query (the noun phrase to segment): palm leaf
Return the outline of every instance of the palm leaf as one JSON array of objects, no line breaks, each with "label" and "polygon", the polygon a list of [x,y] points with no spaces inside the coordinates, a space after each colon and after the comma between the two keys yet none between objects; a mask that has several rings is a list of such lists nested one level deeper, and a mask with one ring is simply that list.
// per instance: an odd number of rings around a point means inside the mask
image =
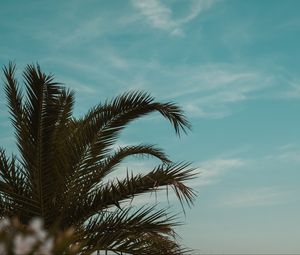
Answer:
[{"label": "palm leaf", "polygon": [[119,203],[127,199],[131,199],[139,194],[148,193],[166,187],[171,186],[174,190],[181,203],[185,202],[189,205],[191,205],[195,196],[195,192],[190,188],[184,184],[184,181],[188,180],[194,177],[194,168],[186,168],[190,165],[187,163],[161,165],[145,175],[132,175],[122,180],[112,181],[99,187],[97,190],[94,190],[86,195],[80,202],[73,205],[66,214],[74,222],[87,219],[96,213],[115,205],[119,207]]},{"label": "palm leaf", "polygon": [[[96,218],[90,220],[83,230],[83,235],[88,237],[87,248],[92,250],[90,251],[103,250],[107,250],[117,252],[124,252],[132,254],[182,254],[182,248],[175,242],[173,228],[179,224],[175,220],[176,216],[168,216],[169,214],[165,209],[155,210],[155,207],[149,207],[147,208],[141,208],[133,212],[131,208],[124,210],[109,211],[101,214]],[[154,244],[158,245],[156,252],[154,249]]]},{"label": "palm leaf", "polygon": [[75,172],[70,178],[69,187],[71,188],[67,191],[75,194],[79,192],[75,192],[80,186],[80,191],[83,195],[88,192],[103,180],[103,178],[116,169],[117,166],[125,159],[130,156],[140,156],[138,157],[150,156],[155,157],[161,161],[166,164],[171,162],[165,153],[161,149],[157,148],[153,145],[142,145],[135,146],[127,146],[120,148],[111,155],[104,160],[100,162],[93,165],[89,165],[81,171]]},{"label": "palm leaf", "polygon": [[74,141],[71,143],[76,147],[77,142],[79,145],[76,151],[77,165],[82,168],[86,166],[94,163],[106,157],[108,152],[109,147],[115,143],[121,130],[122,130],[132,121],[153,112],[157,111],[159,112],[172,123],[177,134],[180,134],[180,130],[185,131],[191,127],[179,107],[172,103],[168,103],[162,104],[154,101],[154,98],[146,93],[136,91],[138,92],[127,92],[113,100],[102,105],[100,105],[91,110],[84,118],[75,122],[78,126],[74,135]]}]

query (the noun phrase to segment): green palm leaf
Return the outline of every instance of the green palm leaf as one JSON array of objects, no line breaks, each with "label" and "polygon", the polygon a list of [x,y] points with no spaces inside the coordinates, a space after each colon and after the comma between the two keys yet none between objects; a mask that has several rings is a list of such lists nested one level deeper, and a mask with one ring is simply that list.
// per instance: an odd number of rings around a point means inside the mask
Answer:
[{"label": "green palm leaf", "polygon": [[175,244],[173,240],[175,236],[173,228],[178,225],[175,216],[169,216],[169,213],[165,209],[155,210],[155,207],[150,207],[146,208],[141,208],[133,212],[130,208],[123,210],[117,210],[112,212],[108,211],[100,214],[98,218],[90,220],[84,228],[83,232],[88,238],[87,247],[91,247],[92,251],[101,250],[106,250],[126,252],[130,252],[133,254],[184,254],[184,249],[179,245]]}]

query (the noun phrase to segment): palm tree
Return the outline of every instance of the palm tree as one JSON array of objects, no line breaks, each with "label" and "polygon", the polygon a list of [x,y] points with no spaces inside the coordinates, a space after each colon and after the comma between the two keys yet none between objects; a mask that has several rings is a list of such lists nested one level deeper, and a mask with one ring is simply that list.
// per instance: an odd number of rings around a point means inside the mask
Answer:
[{"label": "palm tree", "polygon": [[[181,131],[185,132],[191,127],[181,109],[174,103],[158,103],[150,95],[138,91],[125,93],[112,100],[94,107],[84,116],[80,118],[73,117],[74,93],[55,82],[53,75],[44,74],[38,65],[28,65],[23,74],[25,89],[25,96],[19,86],[15,77],[15,65],[11,63],[3,68],[6,95],[12,123],[14,127],[18,154],[7,157],[4,149],[0,149],[0,216],[12,217],[17,216],[23,224],[27,224],[32,217],[40,217],[44,220],[46,228],[57,226],[62,230],[75,225],[78,240],[85,243],[85,251],[89,254],[94,251],[107,250],[132,254],[182,254],[187,251],[177,242],[173,228],[177,223],[176,217],[170,216],[168,210],[145,206],[136,209],[131,206],[124,207],[121,203],[138,195],[171,187],[181,203],[192,204],[195,194],[191,188],[185,185],[185,181],[194,177],[193,170],[188,163],[173,163],[162,150],[152,145],[144,144],[113,149],[120,132],[132,121],[153,112],[157,111],[171,123],[179,136]],[[107,176],[126,158],[132,155],[152,156],[159,159],[162,163],[147,173],[134,175],[128,172],[126,177],[105,181]]]}]

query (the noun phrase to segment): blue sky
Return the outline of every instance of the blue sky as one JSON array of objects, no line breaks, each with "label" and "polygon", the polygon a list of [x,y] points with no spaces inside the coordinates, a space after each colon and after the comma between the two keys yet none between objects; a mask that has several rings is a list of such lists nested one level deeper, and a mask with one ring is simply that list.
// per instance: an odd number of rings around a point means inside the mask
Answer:
[{"label": "blue sky", "polygon": [[[148,91],[160,101],[175,101],[183,107],[193,126],[192,132],[178,139],[167,122],[155,114],[131,124],[120,138],[119,145],[145,142],[158,144],[167,151],[174,161],[191,160],[201,173],[199,178],[190,184],[200,193],[194,207],[186,212],[185,225],[177,229],[184,244],[205,253],[300,253],[300,223],[299,219],[300,207],[300,123],[299,119],[300,109],[300,35],[299,1],[258,1],[168,0],[163,1],[155,0],[109,0],[19,1],[1,1],[0,16],[0,66],[7,64],[9,60],[16,61],[20,73],[26,64],[38,62],[46,72],[53,72],[57,79],[76,91],[76,115],[83,114],[92,105],[130,89],[138,89]],[[0,145],[14,152],[13,136],[2,91],[0,95]],[[128,160],[127,166],[137,169],[147,169],[158,162]],[[161,203],[166,197],[160,194]],[[181,209],[176,203],[174,209]]]}]

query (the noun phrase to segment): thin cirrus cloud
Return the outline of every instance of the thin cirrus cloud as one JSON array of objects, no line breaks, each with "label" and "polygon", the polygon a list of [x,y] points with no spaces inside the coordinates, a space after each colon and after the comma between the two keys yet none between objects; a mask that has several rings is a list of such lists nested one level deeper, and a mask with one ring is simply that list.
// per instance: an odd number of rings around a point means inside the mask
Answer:
[{"label": "thin cirrus cloud", "polygon": [[213,185],[217,183],[221,180],[223,175],[227,172],[233,170],[240,169],[246,165],[247,164],[246,160],[245,160],[238,158],[215,158],[203,162],[198,165],[200,165],[198,169],[196,170],[198,174],[198,178],[195,179],[191,181],[192,188],[193,187],[197,187],[209,185]]},{"label": "thin cirrus cloud", "polygon": [[[264,92],[276,85],[276,79],[270,74],[257,70],[232,64],[216,63],[201,65],[188,66],[180,64],[170,67],[154,61],[149,63],[139,59],[125,59],[113,50],[106,51],[105,53],[102,52],[96,53],[101,56],[93,65],[86,63],[82,58],[80,61],[72,60],[63,60],[62,64],[71,70],[83,72],[87,78],[92,75],[95,84],[114,84],[115,92],[121,93],[129,89],[138,89],[148,91],[155,95],[159,95],[159,99],[164,100],[174,100],[183,106],[189,117],[212,118],[223,118],[232,114],[235,109],[234,104],[258,97]],[[121,79],[118,75],[113,75],[113,71],[120,71],[125,72]],[[105,62],[104,68],[99,69],[95,67],[101,64]],[[77,89],[81,91],[84,90],[80,85]],[[101,72],[101,80],[96,80]],[[90,87],[86,92],[91,91],[94,87]]]},{"label": "thin cirrus cloud", "polygon": [[[165,99],[178,101],[183,106],[190,117],[211,118],[223,118],[232,114],[234,110],[234,103],[245,101],[259,97],[263,93],[268,94],[268,89],[276,85],[276,80],[274,76],[265,72],[236,65],[230,64],[215,63],[215,64],[188,66],[178,66],[171,68],[164,67],[159,65],[152,70],[158,75],[161,83],[168,83],[172,84],[172,91],[161,91],[166,95]],[[145,77],[149,87],[155,88],[154,82],[151,77]]]},{"label": "thin cirrus cloud", "polygon": [[[106,84],[114,84],[108,89],[115,95],[130,89],[136,89],[148,91],[160,100],[177,101],[184,109],[189,117],[197,118],[218,119],[227,117],[240,110],[238,103],[242,103],[260,98],[267,98],[283,100],[300,98],[299,87],[296,82],[289,80],[285,76],[280,77],[267,70],[251,67],[237,63],[218,63],[196,64],[192,65],[180,63],[176,63],[171,66],[165,64],[158,60],[147,61],[139,58],[127,58],[116,49],[112,47],[106,47],[93,53],[89,60],[82,58],[79,59],[67,57],[60,60],[47,59],[46,62],[53,66],[55,64],[66,68],[74,73],[81,73],[82,75],[78,77],[79,83],[86,86],[90,84],[87,88],[80,85],[73,87],[78,91],[87,93],[97,91],[99,85],[106,86]],[[89,77],[93,81],[89,83],[83,82],[81,77]],[[61,81],[65,83],[71,79],[70,77],[65,77]]]},{"label": "thin cirrus cloud", "polygon": [[299,165],[300,161],[300,148],[294,144],[286,144],[275,148],[275,150],[264,157],[268,161],[274,162],[275,161],[278,163],[287,163]]},{"label": "thin cirrus cloud", "polygon": [[[195,170],[197,177],[189,182],[190,186],[196,191],[203,186],[211,185],[215,185],[219,183],[222,179],[226,172],[242,168],[247,162],[244,160],[237,158],[215,158],[201,163],[199,168]],[[178,199],[174,193],[170,191],[166,193],[167,189],[163,189],[156,194],[145,194],[137,197],[130,201],[129,202],[133,205],[143,204],[146,202],[151,204],[171,202],[171,201],[175,201]],[[134,171],[144,169],[153,169],[154,165],[149,162],[131,162],[126,166],[130,169]],[[125,176],[127,171],[120,171],[110,175],[110,178],[120,178]]]},{"label": "thin cirrus cloud", "polygon": [[290,80],[289,79],[288,85],[289,85],[288,89],[285,90],[280,93],[280,97],[288,99],[299,99],[300,97],[300,79],[295,78]]},{"label": "thin cirrus cloud", "polygon": [[[189,186],[197,190],[201,187],[211,185],[215,185],[219,183],[222,179],[224,175],[230,171],[241,169],[248,163],[245,159],[231,157],[231,158],[220,157],[216,157],[206,161],[199,163],[199,167],[194,170],[197,177],[189,182],[190,184]],[[141,161],[131,161],[131,160],[122,164],[112,173],[108,177],[108,179],[112,180],[115,178],[123,178],[127,176],[127,170],[129,174],[133,173],[133,174],[142,172],[147,173],[146,169],[149,171],[155,168],[158,164],[156,161],[156,164],[153,160]],[[141,204],[145,202],[145,196],[150,203],[161,203],[177,200],[176,195],[171,192],[166,197],[163,193],[167,190],[163,190],[156,195],[148,195],[140,196],[134,199],[134,204]],[[193,164],[194,166],[198,164]]]},{"label": "thin cirrus cloud", "polygon": [[[193,164],[191,168],[195,167],[194,172],[197,178],[190,181],[191,187],[197,188],[201,186],[212,185],[216,184],[221,181],[223,176],[230,171],[235,170],[241,169],[249,164],[248,160],[237,157],[230,154],[221,155],[217,156],[208,160]],[[132,160],[132,157],[123,162],[118,166],[114,172],[109,175],[109,178],[122,178],[127,176],[127,172],[136,174],[141,172],[146,173],[161,164],[161,163],[158,159],[152,158],[140,160]],[[121,141],[112,147],[113,150],[116,150],[121,147],[139,144],[137,142],[131,143]]]},{"label": "thin cirrus cloud", "polygon": [[85,41],[89,41],[98,37],[105,31],[103,27],[99,25],[102,24],[102,18],[100,17],[96,17],[84,22],[80,24],[70,32],[67,36],[63,37],[63,38],[58,45],[59,46],[64,46],[68,44],[76,42],[80,42],[81,43]]},{"label": "thin cirrus cloud", "polygon": [[201,12],[207,9],[212,5],[214,1],[210,0],[205,0],[191,1],[190,11],[185,17],[178,19],[174,19],[172,13],[172,9],[161,1],[157,0],[131,0],[133,6],[139,10],[141,16],[145,17],[149,24],[153,27],[159,29],[164,30],[168,32],[172,35],[180,36],[184,35],[183,28],[182,30],[183,25],[191,21],[197,17]]},{"label": "thin cirrus cloud", "polygon": [[284,203],[289,193],[273,187],[256,187],[258,188],[253,188],[245,190],[241,190],[237,193],[228,195],[222,198],[218,205],[222,207],[250,207],[265,206],[269,206]]},{"label": "thin cirrus cloud", "polygon": [[[299,86],[297,82],[289,80],[285,76],[280,77],[267,70],[259,69],[238,63],[234,64],[224,63],[213,63],[189,65],[181,63],[177,63],[171,66],[164,64],[158,60],[148,61],[137,58],[126,58],[116,49],[112,47],[95,51],[89,61],[82,59],[68,59],[68,57],[62,60],[47,60],[48,63],[52,64],[56,63],[69,69],[77,73],[82,73],[82,77],[92,77],[94,86],[92,85],[86,88],[77,85],[76,90],[86,92],[96,90],[96,85],[114,84],[113,89],[116,94],[121,93],[129,89],[136,89],[148,91],[154,95],[159,95],[159,100],[168,100],[175,101],[183,106],[189,117],[217,119],[223,118],[231,115],[240,109],[237,103],[246,102],[246,101],[263,97],[283,100],[288,99],[298,98],[300,94]],[[123,75],[115,75],[115,72],[121,73]]]}]

